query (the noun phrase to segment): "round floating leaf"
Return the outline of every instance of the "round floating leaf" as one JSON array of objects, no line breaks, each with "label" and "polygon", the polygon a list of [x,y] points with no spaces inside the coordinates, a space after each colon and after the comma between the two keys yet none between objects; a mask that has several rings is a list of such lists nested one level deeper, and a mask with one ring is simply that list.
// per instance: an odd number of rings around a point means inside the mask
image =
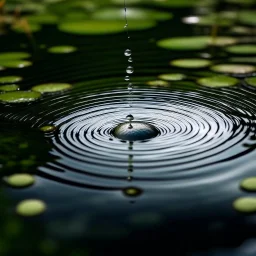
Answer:
[{"label": "round floating leaf", "polygon": [[34,176],[33,176],[29,174],[15,174],[8,177],[5,177],[4,180],[7,184],[13,187],[26,187],[31,185],[34,184],[35,180]]},{"label": "round floating leaf", "polygon": [[29,58],[31,55],[29,53],[23,52],[8,52],[4,53],[0,53],[0,60],[15,60]]},{"label": "round floating leaf", "polygon": [[234,209],[240,212],[245,213],[254,213],[256,210],[256,198],[250,197],[243,197],[235,200],[233,204]]},{"label": "round floating leaf", "polygon": [[47,133],[48,132],[52,132],[56,130],[56,127],[55,126],[51,126],[50,125],[46,126],[40,127],[40,130]]},{"label": "round floating leaf", "polygon": [[62,91],[67,90],[72,88],[72,86],[70,84],[66,83],[46,83],[48,84],[43,84],[37,85],[33,87],[32,86],[32,90],[37,92],[44,93],[50,93]]},{"label": "round floating leaf", "polygon": [[210,60],[203,59],[199,59],[195,58],[193,59],[177,59],[170,62],[171,65],[176,67],[185,68],[190,68],[192,69],[197,68],[201,68],[206,67],[212,64]]},{"label": "round floating leaf", "polygon": [[12,84],[8,85],[4,85],[0,86],[0,91],[15,91],[19,89],[19,86],[15,84]]},{"label": "round floating leaf", "polygon": [[256,77],[248,77],[250,78],[246,78],[245,80],[247,83],[248,84],[251,86],[252,86],[256,87]]},{"label": "round floating leaf", "polygon": [[[127,17],[129,22],[132,20],[140,20],[138,21],[145,20],[164,20],[172,18],[172,14],[168,12],[162,12],[148,9],[136,8],[128,8],[127,11]],[[104,8],[93,13],[92,17],[95,19],[100,20],[119,20],[123,21],[124,17],[124,12],[123,8]]]},{"label": "round floating leaf", "polygon": [[145,84],[147,84],[151,86],[159,86],[161,87],[164,86],[162,87],[169,86],[169,83],[165,81],[161,80],[152,80],[154,81],[149,81]]},{"label": "round floating leaf", "polygon": [[225,50],[230,53],[239,54],[245,54],[252,55],[256,55],[256,45],[254,44],[243,44],[241,45],[237,45],[226,47]]},{"label": "round floating leaf", "polygon": [[54,15],[55,14],[45,13],[39,13],[41,14],[32,15],[28,16],[27,19],[30,25],[32,23],[47,24],[56,24],[58,21],[58,16]]},{"label": "round floating leaf", "polygon": [[[22,24],[18,23],[12,26],[12,30],[19,33],[27,33],[27,29],[25,29],[22,23],[20,23]],[[34,23],[29,23],[29,31],[34,33],[40,31],[41,29],[42,28],[40,24]]]},{"label": "round floating leaf", "polygon": [[222,17],[217,17],[219,16],[215,14],[211,14],[207,16],[202,16],[198,17],[198,20],[196,24],[202,26],[211,26],[216,24],[217,25],[223,27],[229,26],[233,24],[233,19]]},{"label": "round floating leaf", "polygon": [[9,92],[1,94],[0,95],[0,101],[7,103],[16,103],[31,102],[36,100],[40,98],[41,94],[42,93],[37,92],[27,91],[17,91],[13,92]]},{"label": "round floating leaf", "polygon": [[206,48],[208,45],[212,45],[221,46],[233,44],[237,42],[237,39],[236,39],[232,37],[218,37],[214,39],[208,36],[193,36],[191,37],[176,37],[163,39],[157,42],[157,45],[162,48],[173,50],[190,50],[188,51],[196,50],[200,50]]},{"label": "round floating leaf", "polygon": [[256,63],[256,57],[234,57],[229,59],[230,62],[241,63]]},{"label": "round floating leaf", "polygon": [[0,58],[0,65],[5,67],[8,68],[22,68],[27,67],[32,65],[32,62],[25,60],[1,60]]},{"label": "round floating leaf", "polygon": [[43,201],[35,199],[28,199],[30,200],[25,200],[19,203],[16,208],[16,212],[20,215],[29,217],[38,215],[44,213],[46,209],[46,205]]},{"label": "round floating leaf", "polygon": [[240,186],[241,188],[246,190],[249,191],[256,191],[256,177],[251,177],[246,179],[245,179],[241,182]]},{"label": "round floating leaf", "polygon": [[169,81],[178,81],[182,80],[186,78],[186,75],[178,73],[171,73],[167,74],[162,74],[158,76],[161,79]]},{"label": "round floating leaf", "polygon": [[213,66],[211,68],[212,71],[223,73],[238,74],[245,74],[254,72],[256,69],[255,67],[251,65],[237,64],[221,64]]},{"label": "round floating leaf", "polygon": [[48,51],[48,52],[58,54],[63,54],[75,52],[77,49],[76,47],[68,45],[61,45],[59,46],[54,46],[49,48]]},{"label": "round floating leaf", "polygon": [[[69,33],[73,34],[84,35],[97,35],[122,32],[124,31],[124,25],[123,21],[109,21],[89,20],[85,20],[83,21],[66,21],[62,23],[60,23],[58,27],[60,31]],[[149,20],[143,20],[139,22],[135,21],[130,21],[129,24],[129,29],[132,30],[137,30],[150,28],[155,26],[157,24],[153,21]]]},{"label": "round floating leaf", "polygon": [[0,83],[14,83],[18,82],[22,80],[22,77],[18,76],[7,76],[3,77],[0,77]]},{"label": "round floating leaf", "polygon": [[242,23],[249,25],[256,25],[256,11],[254,10],[246,10],[244,11],[240,11],[238,14],[238,20]]},{"label": "round floating leaf", "polygon": [[201,85],[211,87],[223,87],[232,86],[236,85],[239,81],[238,79],[232,77],[220,75],[220,76],[205,77],[203,78],[198,79],[197,82]]}]

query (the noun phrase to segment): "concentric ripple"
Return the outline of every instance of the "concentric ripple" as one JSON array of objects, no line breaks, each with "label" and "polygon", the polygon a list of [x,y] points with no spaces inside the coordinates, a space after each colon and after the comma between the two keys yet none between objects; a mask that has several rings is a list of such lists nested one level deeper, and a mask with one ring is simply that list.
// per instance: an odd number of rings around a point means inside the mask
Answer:
[{"label": "concentric ripple", "polygon": [[[246,92],[242,90],[227,89],[223,90],[211,90],[199,89],[195,91],[141,89],[136,91],[134,95],[132,113],[137,121],[148,123],[156,127],[159,133],[155,138],[149,140],[132,142],[122,141],[114,137],[112,133],[113,128],[125,121],[125,117],[130,113],[127,100],[127,95],[121,90],[109,90],[102,93],[89,94],[80,90],[64,95],[57,100],[49,97],[50,102],[40,104],[40,113],[41,119],[36,119],[33,125],[39,127],[46,124],[46,120],[53,119],[53,125],[59,128],[48,137],[53,145],[52,154],[57,159],[40,168],[41,175],[71,185],[101,189],[119,189],[128,185],[127,177],[132,173],[134,185],[152,186],[162,182],[166,184],[173,180],[181,182],[199,177],[201,179],[223,175],[218,169],[218,164],[243,156],[255,148],[251,138],[255,131],[255,100],[246,101]],[[33,120],[33,118],[26,116],[26,119]]]}]

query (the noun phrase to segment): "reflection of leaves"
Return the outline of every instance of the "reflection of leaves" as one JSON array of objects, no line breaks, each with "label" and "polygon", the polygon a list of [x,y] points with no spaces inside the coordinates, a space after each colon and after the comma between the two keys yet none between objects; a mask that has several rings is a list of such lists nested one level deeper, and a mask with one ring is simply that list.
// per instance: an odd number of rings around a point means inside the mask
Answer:
[{"label": "reflection of leaves", "polygon": [[[43,164],[47,161],[48,157],[49,146],[45,142],[42,134],[38,131],[32,130],[25,130],[12,128],[7,130],[1,131],[0,138],[0,146],[1,150],[0,157],[0,162],[2,166],[2,170],[6,173],[29,172],[35,172],[37,167]],[[37,146],[40,145],[40,147]]]}]

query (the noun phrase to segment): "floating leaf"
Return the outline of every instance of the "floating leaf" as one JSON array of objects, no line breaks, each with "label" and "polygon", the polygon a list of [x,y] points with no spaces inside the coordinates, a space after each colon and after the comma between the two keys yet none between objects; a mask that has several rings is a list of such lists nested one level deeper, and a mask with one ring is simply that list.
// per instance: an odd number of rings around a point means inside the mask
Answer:
[{"label": "floating leaf", "polygon": [[240,11],[238,14],[238,19],[241,23],[249,25],[256,25],[256,11],[254,10],[243,10],[245,11]]},{"label": "floating leaf", "polygon": [[206,77],[198,79],[197,82],[201,85],[211,87],[223,87],[232,86],[236,85],[239,81],[238,79],[232,77],[220,75],[218,76]]},{"label": "floating leaf", "polygon": [[189,59],[177,59],[170,62],[171,65],[174,66],[182,68],[201,68],[206,67],[210,65],[211,65],[211,61],[209,60],[193,58]]},{"label": "floating leaf", "polygon": [[251,178],[247,178],[242,181],[240,185],[241,188],[246,190],[249,191],[256,191],[256,177],[249,177]]},{"label": "floating leaf", "polygon": [[46,83],[48,84],[43,84],[37,85],[33,87],[32,86],[32,90],[37,92],[44,93],[50,93],[62,91],[67,90],[72,88],[72,85],[71,85],[67,83]]},{"label": "floating leaf", "polygon": [[0,65],[5,67],[8,68],[22,68],[27,67],[32,65],[32,62],[25,60],[0,60]]},{"label": "floating leaf", "polygon": [[3,76],[5,77],[0,77],[0,83],[5,83],[3,84],[10,83],[14,83],[18,82],[22,80],[22,77],[18,76]]},{"label": "floating leaf", "polygon": [[48,51],[48,52],[58,54],[63,54],[75,52],[77,49],[76,47],[68,45],[61,45],[59,46],[54,46],[49,48]]},{"label": "floating leaf", "polygon": [[225,50],[230,53],[237,54],[241,54],[256,55],[256,45],[254,44],[240,44],[242,45],[237,45],[226,47]]},{"label": "floating leaf", "polygon": [[58,16],[54,15],[55,14],[45,13],[40,13],[38,14],[27,16],[27,19],[30,25],[32,23],[47,24],[56,24],[58,21]]},{"label": "floating leaf", "polygon": [[43,201],[35,199],[28,199],[30,200],[25,200],[19,203],[16,208],[16,212],[20,215],[29,217],[38,215],[44,213],[46,209],[46,205]]},{"label": "floating leaf", "polygon": [[164,86],[169,86],[169,83],[165,81],[161,80],[151,80],[153,81],[149,81],[145,84],[147,84],[151,86],[159,86],[162,87],[160,86],[166,87]]},{"label": "floating leaf", "polygon": [[25,91],[16,91],[14,92],[9,92],[1,94],[0,95],[0,101],[7,103],[16,103],[31,102],[36,100],[40,98],[41,94],[39,92]]},{"label": "floating leaf", "polygon": [[48,132],[52,132],[56,130],[56,128],[57,127],[48,125],[46,126],[40,127],[40,130],[47,133]]},{"label": "floating leaf", "polygon": [[23,52],[6,52],[4,53],[0,53],[0,61],[5,60],[15,60],[29,58],[31,55],[29,53]]},{"label": "floating leaf", "polygon": [[250,197],[243,197],[236,199],[233,204],[234,209],[240,212],[245,213],[254,213],[256,210],[256,198]]},{"label": "floating leaf", "polygon": [[167,74],[162,74],[158,76],[161,79],[169,81],[178,81],[182,80],[186,78],[186,75],[178,73],[171,73]]},{"label": "floating leaf", "polygon": [[12,84],[8,85],[4,85],[0,86],[0,91],[15,91],[19,89],[19,86],[15,84]]},{"label": "floating leaf", "polygon": [[256,77],[248,77],[250,78],[246,78],[245,80],[247,83],[248,84],[251,86],[252,86],[256,87]]},{"label": "floating leaf", "polygon": [[9,185],[13,187],[26,187],[31,185],[34,184],[35,180],[34,176],[33,176],[29,174],[15,174],[4,178],[4,181]]},{"label": "floating leaf", "polygon": [[219,65],[212,66],[211,69],[213,71],[223,73],[238,74],[245,74],[254,72],[256,69],[254,66],[242,64],[217,64]]}]

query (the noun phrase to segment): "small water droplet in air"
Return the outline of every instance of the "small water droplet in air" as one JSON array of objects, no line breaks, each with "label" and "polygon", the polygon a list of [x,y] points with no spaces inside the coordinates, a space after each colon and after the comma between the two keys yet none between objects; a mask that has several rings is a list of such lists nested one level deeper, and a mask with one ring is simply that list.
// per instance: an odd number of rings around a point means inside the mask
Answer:
[{"label": "small water droplet in air", "polygon": [[130,79],[130,77],[129,76],[125,76],[124,80],[127,81],[131,80]]},{"label": "small water droplet in air", "polygon": [[132,57],[129,57],[128,62],[133,62]]},{"label": "small water droplet in air", "polygon": [[126,119],[130,121],[134,120],[134,119],[133,115],[130,114],[126,116]]},{"label": "small water droplet in air", "polygon": [[125,24],[124,28],[126,29],[128,26],[128,24]]},{"label": "small water droplet in air", "polygon": [[132,74],[134,71],[133,67],[132,66],[128,66],[126,70],[126,71],[128,74]]},{"label": "small water droplet in air", "polygon": [[[131,50],[130,49],[126,49],[124,53],[125,56],[131,56]],[[128,36],[128,38],[129,38],[129,37]]]}]

